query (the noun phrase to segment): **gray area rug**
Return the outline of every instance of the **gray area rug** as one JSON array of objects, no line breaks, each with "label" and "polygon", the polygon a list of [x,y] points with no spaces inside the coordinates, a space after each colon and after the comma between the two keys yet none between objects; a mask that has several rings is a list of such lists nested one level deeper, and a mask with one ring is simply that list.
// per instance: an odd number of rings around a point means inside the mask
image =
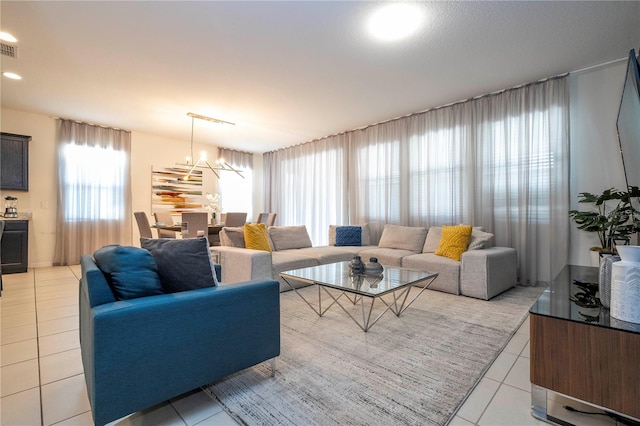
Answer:
[{"label": "gray area rug", "polygon": [[[264,363],[221,380],[206,389],[241,423],[248,425],[442,425],[447,423],[526,317],[530,307],[545,288],[539,287],[516,287],[488,302],[434,291],[426,291],[398,318],[389,311],[365,334],[339,307],[334,306],[320,318],[292,291],[281,294],[281,355],[277,360],[275,378],[270,377],[271,371],[269,363]],[[301,289],[309,300],[318,295],[315,286]]]}]

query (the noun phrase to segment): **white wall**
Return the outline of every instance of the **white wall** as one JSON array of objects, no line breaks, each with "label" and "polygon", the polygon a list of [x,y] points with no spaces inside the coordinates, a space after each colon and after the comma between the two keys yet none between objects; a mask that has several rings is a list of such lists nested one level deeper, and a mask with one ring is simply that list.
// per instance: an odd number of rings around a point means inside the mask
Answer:
[{"label": "white wall", "polygon": [[[570,185],[571,209],[585,210],[586,206],[578,204],[578,193],[585,192],[597,194],[608,188],[624,189],[626,186],[616,129],[616,122],[626,71],[626,60],[570,75]],[[568,219],[570,230],[570,263],[578,265],[591,265],[589,247],[600,245],[596,234],[578,230],[574,222]]]}]

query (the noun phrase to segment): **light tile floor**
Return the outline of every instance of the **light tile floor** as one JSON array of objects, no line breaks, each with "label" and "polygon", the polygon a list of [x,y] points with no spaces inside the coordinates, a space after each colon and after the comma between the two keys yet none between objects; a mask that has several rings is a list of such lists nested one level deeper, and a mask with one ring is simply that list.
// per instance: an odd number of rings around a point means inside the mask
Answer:
[{"label": "light tile floor", "polygon": [[[4,275],[4,290],[0,299],[1,346],[0,359],[1,388],[0,422],[3,426],[16,425],[92,425],[90,406],[87,398],[78,339],[78,281],[80,274],[79,266],[31,269],[27,273]],[[513,337],[453,419],[450,425],[544,425],[530,415],[529,348],[529,324],[528,319]],[[238,425],[218,403],[202,391],[194,391],[116,421],[112,425]],[[568,404],[587,411],[596,411],[559,395],[552,395],[549,401],[550,413],[576,425],[616,425],[615,421],[603,416],[592,416],[565,411],[562,406]]]}]

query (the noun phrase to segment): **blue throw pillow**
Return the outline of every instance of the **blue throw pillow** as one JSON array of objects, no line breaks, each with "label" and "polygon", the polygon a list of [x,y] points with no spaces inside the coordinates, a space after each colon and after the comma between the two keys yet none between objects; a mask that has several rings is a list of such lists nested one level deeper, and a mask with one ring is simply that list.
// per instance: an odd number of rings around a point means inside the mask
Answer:
[{"label": "blue throw pillow", "polygon": [[362,228],[359,226],[337,226],[336,229],[336,237],[335,246],[361,246],[361,242]]},{"label": "blue throw pillow", "polygon": [[218,284],[207,238],[165,239],[158,239],[140,238],[141,245],[151,253],[158,267],[158,271],[164,290],[169,293],[216,286]]},{"label": "blue throw pillow", "polygon": [[156,263],[150,253],[146,250],[136,247],[116,245],[109,245],[96,250],[93,256],[97,265],[105,275],[117,299],[122,300],[164,294]]}]

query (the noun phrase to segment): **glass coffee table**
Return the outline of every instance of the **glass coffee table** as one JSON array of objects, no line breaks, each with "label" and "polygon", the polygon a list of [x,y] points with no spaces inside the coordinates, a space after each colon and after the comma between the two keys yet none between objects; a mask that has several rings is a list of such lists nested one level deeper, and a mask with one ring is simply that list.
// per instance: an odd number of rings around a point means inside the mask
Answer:
[{"label": "glass coffee table", "polygon": [[[348,261],[329,264],[298,269],[279,273],[283,280],[293,290],[321,317],[325,312],[335,304],[339,306],[363,331],[367,332],[387,311],[391,310],[396,316],[400,316],[432,283],[439,274],[396,267],[385,267],[382,276],[355,275],[351,274]],[[294,281],[301,281],[317,285],[318,289],[318,300],[317,307],[303,296],[294,285]],[[341,300],[348,300],[352,305],[361,304],[362,321],[358,320],[342,305]],[[374,306],[378,299],[387,307],[373,319],[371,318]],[[421,290],[407,302],[410,290],[414,285]],[[323,308],[322,303],[322,292],[329,296],[329,305]],[[369,307],[365,307],[365,299],[370,303]],[[389,295],[386,301],[383,297]]]}]

